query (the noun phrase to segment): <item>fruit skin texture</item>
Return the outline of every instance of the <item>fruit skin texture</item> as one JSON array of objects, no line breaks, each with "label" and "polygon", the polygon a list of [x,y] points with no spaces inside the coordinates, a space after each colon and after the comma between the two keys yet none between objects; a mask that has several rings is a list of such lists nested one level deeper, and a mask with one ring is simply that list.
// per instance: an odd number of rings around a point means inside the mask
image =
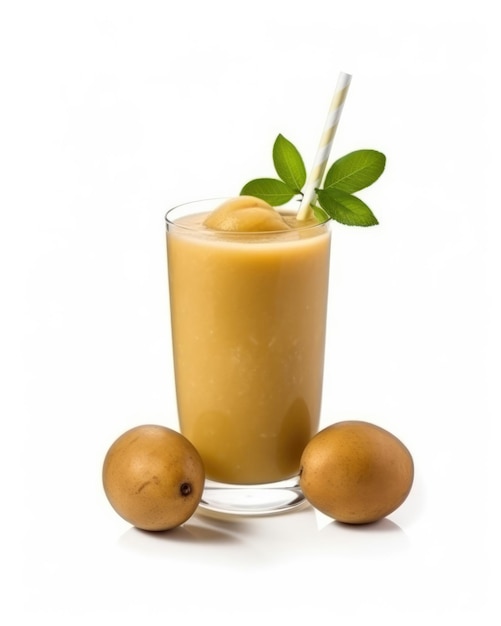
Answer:
[{"label": "fruit skin texture", "polygon": [[306,498],[316,509],[340,522],[355,524],[364,524],[374,522],[388,515],[402,504],[411,490],[414,474],[414,464],[411,454],[399,439],[379,426],[363,421],[345,421],[328,426],[313,437],[304,449],[301,460],[300,486]]},{"label": "fruit skin texture", "polygon": [[104,459],[102,474],[103,487],[110,504],[121,517],[138,528],[151,531],[159,531],[171,529],[184,523],[195,511],[200,501],[204,487],[205,473],[201,457],[191,442],[178,432],[163,426],[155,425],[141,425],[125,432],[111,445]]}]

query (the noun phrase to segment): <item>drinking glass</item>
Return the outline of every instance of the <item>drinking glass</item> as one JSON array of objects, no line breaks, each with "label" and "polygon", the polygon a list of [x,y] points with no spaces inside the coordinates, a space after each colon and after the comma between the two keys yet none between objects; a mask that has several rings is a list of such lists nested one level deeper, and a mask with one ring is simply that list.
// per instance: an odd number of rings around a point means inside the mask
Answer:
[{"label": "drinking glass", "polygon": [[330,248],[330,225],[316,221],[296,222],[294,214],[283,210],[293,226],[288,230],[268,232],[220,232],[203,226],[203,218],[226,199],[221,198],[187,203],[169,210],[166,215],[168,271],[175,384],[180,430],[196,447],[204,462],[207,479],[200,507],[207,512],[240,515],[260,515],[284,512],[301,506],[305,501],[299,486],[300,459],[303,449],[318,429],[322,394]]}]

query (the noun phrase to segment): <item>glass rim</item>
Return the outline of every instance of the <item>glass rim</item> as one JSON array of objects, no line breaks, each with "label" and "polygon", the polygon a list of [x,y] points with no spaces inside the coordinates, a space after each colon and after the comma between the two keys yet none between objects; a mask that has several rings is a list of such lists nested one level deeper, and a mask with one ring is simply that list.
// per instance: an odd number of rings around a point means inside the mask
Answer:
[{"label": "glass rim", "polygon": [[[206,211],[211,203],[215,209],[217,207],[217,203],[221,203],[231,199],[232,195],[226,197],[217,197],[207,198],[180,203],[168,209],[164,216],[165,223],[167,228],[171,226],[186,232],[193,232],[198,231],[200,234],[200,229],[198,225],[180,224],[171,217],[173,213],[184,209],[188,211],[187,215],[197,214],[195,207],[198,205],[207,205]],[[262,231],[220,231],[207,229],[207,233],[213,233],[224,234],[225,237],[238,237],[243,235],[264,236],[276,235],[291,232],[287,230],[282,231],[278,230]],[[295,227],[294,231],[303,232],[327,226],[331,220],[327,217],[324,222],[308,223]],[[287,203],[276,208],[279,213],[286,213],[290,215],[294,215],[298,212],[291,209],[287,209]],[[193,207],[194,211],[189,211],[190,207]]]}]

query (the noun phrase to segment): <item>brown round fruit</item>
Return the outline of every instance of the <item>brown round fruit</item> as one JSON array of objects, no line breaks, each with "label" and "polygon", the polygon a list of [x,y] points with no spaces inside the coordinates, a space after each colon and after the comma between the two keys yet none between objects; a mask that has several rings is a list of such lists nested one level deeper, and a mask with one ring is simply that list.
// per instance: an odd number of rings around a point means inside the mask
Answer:
[{"label": "brown round fruit", "polygon": [[203,463],[199,454],[191,442],[178,432],[163,426],[155,425],[143,425],[131,429],[123,434],[112,444],[105,457],[102,475],[104,491],[111,505],[120,516],[133,525],[144,530],[159,531],[174,528],[185,522],[195,511],[200,501],[204,487],[205,473]]},{"label": "brown round fruit", "polygon": [[389,432],[371,423],[360,421],[346,421],[334,424],[317,433],[309,442],[303,452],[301,460],[300,485],[305,497],[316,509],[341,522],[359,524],[374,522],[388,515],[403,503],[410,491],[413,482],[414,468],[412,456],[402,442]]}]

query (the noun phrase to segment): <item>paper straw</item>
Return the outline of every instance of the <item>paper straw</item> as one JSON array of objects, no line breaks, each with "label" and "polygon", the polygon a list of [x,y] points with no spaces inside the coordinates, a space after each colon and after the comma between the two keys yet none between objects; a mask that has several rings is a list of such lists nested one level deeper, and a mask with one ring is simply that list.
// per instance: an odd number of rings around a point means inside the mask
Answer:
[{"label": "paper straw", "polygon": [[317,151],[313,167],[308,176],[304,193],[297,216],[297,220],[304,220],[311,214],[311,210],[310,206],[315,200],[316,195],[315,190],[321,183],[333,142],[348,90],[351,80],[351,75],[341,72],[339,76],[328,114],[326,120]]}]

